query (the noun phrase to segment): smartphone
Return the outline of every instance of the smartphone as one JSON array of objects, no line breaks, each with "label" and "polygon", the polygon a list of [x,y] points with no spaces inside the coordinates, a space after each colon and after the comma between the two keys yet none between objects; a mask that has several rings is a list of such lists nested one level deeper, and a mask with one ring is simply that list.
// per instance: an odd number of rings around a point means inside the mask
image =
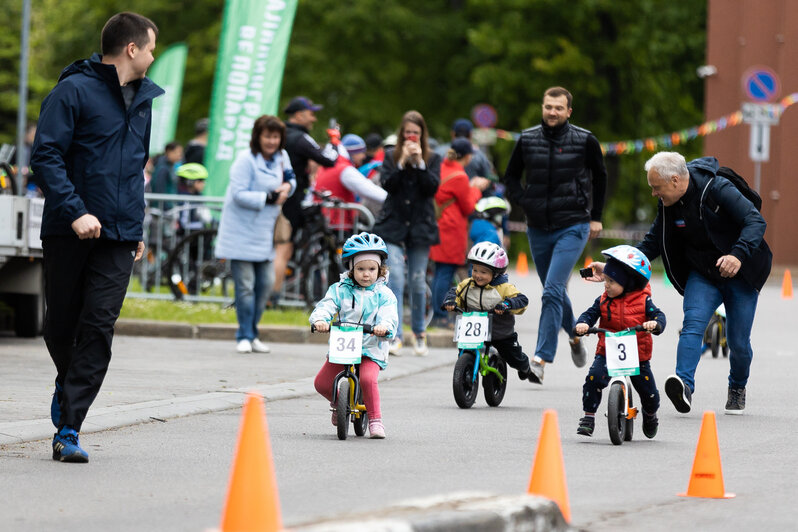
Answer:
[{"label": "smartphone", "polygon": [[328,129],[338,129],[338,125],[337,120],[336,118],[330,118],[329,121]]},{"label": "smartphone", "polygon": [[407,134],[406,136],[405,134],[405,139],[409,141],[415,142],[419,142],[419,135],[413,134]]},{"label": "smartphone", "polygon": [[583,278],[588,278],[593,277],[594,273],[594,272],[593,268],[589,267],[585,268],[583,268],[579,270],[580,276]]}]

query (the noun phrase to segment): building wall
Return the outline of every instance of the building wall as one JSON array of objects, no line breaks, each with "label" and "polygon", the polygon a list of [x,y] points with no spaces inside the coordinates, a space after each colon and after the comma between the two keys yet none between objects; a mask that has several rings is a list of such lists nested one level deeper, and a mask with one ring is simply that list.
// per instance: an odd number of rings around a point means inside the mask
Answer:
[{"label": "building wall", "polygon": [[[774,102],[798,90],[798,0],[708,0],[707,47],[707,64],[717,67],[717,73],[705,79],[705,115],[707,120],[713,120],[737,110],[748,98],[743,83],[743,77],[749,69],[759,66],[770,67],[780,78],[781,91]],[[760,194],[763,199],[762,212],[768,224],[766,238],[774,253],[774,265],[785,266],[798,264],[798,144],[798,102],[786,109],[777,126],[771,127],[770,161],[761,163],[761,183]],[[717,157],[722,165],[733,167],[748,180],[750,186],[754,185],[755,167],[749,156],[750,125],[743,124],[705,136],[705,154]]]}]

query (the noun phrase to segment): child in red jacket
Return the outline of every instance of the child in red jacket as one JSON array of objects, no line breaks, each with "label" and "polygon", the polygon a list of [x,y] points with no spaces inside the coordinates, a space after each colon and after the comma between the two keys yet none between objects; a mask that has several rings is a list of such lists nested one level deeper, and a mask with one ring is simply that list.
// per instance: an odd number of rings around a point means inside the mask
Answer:
[{"label": "child in red jacket", "polygon": [[[666,321],[664,313],[652,303],[650,284],[651,269],[648,258],[635,248],[626,244],[601,251],[608,258],[603,271],[605,292],[597,298],[592,306],[578,317],[574,332],[579,336],[584,335],[598,319],[600,328],[615,332],[640,325],[646,330],[636,332],[640,365],[640,374],[631,377],[631,382],[641,398],[643,417],[643,433],[650,439],[656,435],[658,424],[656,413],[659,407],[659,395],[650,366],[652,347],[651,333],[659,334],[665,329]],[[592,437],[595,423],[595,414],[601,401],[602,391],[610,382],[607,368],[605,350],[605,335],[600,332],[594,360],[585,381],[582,396],[584,415],[580,420],[577,434]]]}]

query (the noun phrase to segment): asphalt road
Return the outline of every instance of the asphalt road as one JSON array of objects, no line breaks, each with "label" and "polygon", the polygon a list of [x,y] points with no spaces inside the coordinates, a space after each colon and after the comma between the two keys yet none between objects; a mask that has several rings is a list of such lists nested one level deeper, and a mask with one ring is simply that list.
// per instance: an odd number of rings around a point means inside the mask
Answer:
[{"label": "asphalt road", "polygon": [[[699,367],[692,414],[678,415],[663,395],[658,437],[647,441],[637,423],[634,440],[618,447],[610,443],[602,417],[592,439],[574,433],[581,413],[580,392],[586,369],[574,368],[563,345],[556,364],[548,367],[542,388],[511,378],[506,398],[499,408],[487,408],[481,394],[472,410],[457,409],[450,390],[454,350],[435,350],[431,358],[452,359],[449,365],[381,383],[381,395],[388,439],[379,441],[351,437],[345,442],[337,440],[324,399],[311,395],[267,402],[266,410],[284,522],[289,525],[350,513],[380,513],[380,509],[403,500],[460,492],[523,493],[527,487],[544,409],[557,411],[573,525],[588,530],[786,530],[795,528],[791,505],[798,492],[793,472],[798,470],[798,454],[794,450],[796,418],[794,376],[798,370],[798,351],[789,336],[796,303],[780,300],[777,286],[766,286],[760,301],[753,339],[756,351],[745,416],[723,416],[728,361],[705,356]],[[240,418],[238,408],[84,434],[82,440],[93,461],[86,466],[61,464],[50,461],[50,440],[0,446],[0,530],[201,530],[219,525]],[[174,368],[175,392],[200,393],[196,386],[179,378],[180,355],[193,354],[209,375],[199,388],[214,392],[227,364],[235,384],[247,384],[246,366],[227,353],[206,357],[197,341],[124,338],[121,342],[135,352],[158,350]],[[717,429],[726,491],[736,493],[735,499],[721,500],[677,497],[687,488],[704,410],[717,411]],[[680,320],[680,297],[655,285],[655,300],[670,317],[669,330],[655,342],[654,373],[660,385],[674,367],[676,331]],[[131,376],[136,360],[130,355],[111,368],[108,392],[134,397],[131,387],[146,386]],[[315,368],[295,346],[278,345],[271,358],[293,361],[298,376],[311,377]],[[598,291],[581,285],[571,287],[577,310],[587,306]],[[270,362],[252,358],[252,380],[271,383]],[[536,313],[520,325],[522,345],[533,345]],[[30,387],[51,381],[51,376],[30,372]],[[0,412],[16,400],[0,394]],[[159,375],[143,375],[141,380],[155,386]],[[529,285],[530,301],[537,302],[533,286]],[[24,363],[13,370],[25,375]]]}]

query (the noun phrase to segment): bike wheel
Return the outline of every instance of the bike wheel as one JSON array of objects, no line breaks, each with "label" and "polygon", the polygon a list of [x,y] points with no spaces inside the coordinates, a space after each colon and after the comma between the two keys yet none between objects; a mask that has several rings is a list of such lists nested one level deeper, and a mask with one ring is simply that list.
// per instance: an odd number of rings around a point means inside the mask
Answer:
[{"label": "bike wheel", "polygon": [[350,381],[346,378],[339,379],[336,402],[337,424],[337,435],[340,440],[347,440],[350,418],[349,403]]},{"label": "bike wheel", "polygon": [[357,436],[364,436],[368,425],[368,414],[364,410],[359,416],[355,416],[353,423],[354,427],[354,431]]},{"label": "bike wheel", "polygon": [[713,321],[710,323],[709,330],[710,344],[712,356],[714,358],[718,358],[719,353],[720,349],[720,329],[719,325],[717,321]]},{"label": "bike wheel", "polygon": [[342,271],[338,263],[337,254],[333,249],[325,248],[321,246],[314,246],[315,250],[312,250],[308,257],[303,261],[300,275],[302,285],[301,292],[307,305],[314,305],[323,298],[328,287],[338,280]]},{"label": "bike wheel", "polygon": [[720,321],[720,331],[719,337],[721,338],[722,354],[724,358],[728,358],[730,349],[728,343],[726,325],[726,320],[722,318]]},{"label": "bike wheel", "polygon": [[491,348],[491,352],[488,362],[489,366],[498,370],[501,375],[501,379],[493,373],[489,373],[483,377],[483,382],[484,396],[488,405],[492,407],[496,407],[500,405],[506,392],[507,380],[507,363],[497,355],[495,349]]},{"label": "bike wheel", "polygon": [[453,390],[455,401],[460,408],[469,408],[474,404],[477,394],[479,386],[479,374],[474,372],[474,367],[476,360],[476,353],[473,351],[464,351],[458,358],[454,368],[453,379]]},{"label": "bike wheel", "polygon": [[165,266],[165,273],[172,293],[177,300],[181,300],[187,295],[192,294],[197,295],[208,294],[215,290],[220,290],[223,296],[228,294],[232,278],[227,260],[213,258],[213,246],[217,233],[216,229],[208,229],[189,234],[178,242],[170,253]]},{"label": "bike wheel", "polygon": [[608,409],[607,414],[610,439],[614,445],[621,445],[624,440],[627,426],[624,411],[625,404],[624,391],[624,386],[621,382],[616,382],[611,385],[608,397]]}]

